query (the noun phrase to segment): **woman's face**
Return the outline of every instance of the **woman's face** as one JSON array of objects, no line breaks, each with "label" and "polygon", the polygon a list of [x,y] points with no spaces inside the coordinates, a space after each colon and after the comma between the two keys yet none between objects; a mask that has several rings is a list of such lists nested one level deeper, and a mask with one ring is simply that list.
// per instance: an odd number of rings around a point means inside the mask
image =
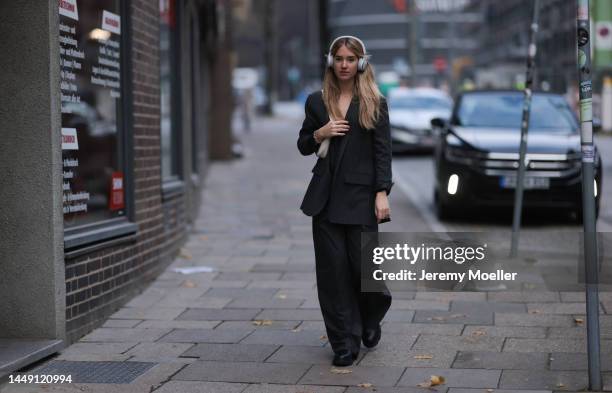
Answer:
[{"label": "woman's face", "polygon": [[337,78],[342,81],[347,80],[354,78],[357,73],[358,60],[358,56],[352,51],[345,46],[347,45],[342,45],[337,51],[334,56],[334,60],[333,65],[334,72]]}]

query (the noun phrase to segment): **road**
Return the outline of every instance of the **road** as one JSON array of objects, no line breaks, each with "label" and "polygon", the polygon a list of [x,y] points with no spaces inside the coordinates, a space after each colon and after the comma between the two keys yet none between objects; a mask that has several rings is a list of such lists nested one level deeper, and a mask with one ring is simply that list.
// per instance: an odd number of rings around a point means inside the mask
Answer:
[{"label": "road", "polygon": [[[393,160],[393,174],[396,187],[400,188],[417,208],[422,217],[433,231],[443,232],[450,231],[482,231],[511,229],[512,223],[512,213],[510,209],[501,214],[489,211],[489,213],[450,222],[442,222],[437,219],[433,202],[434,168],[432,157],[428,155],[396,155]],[[612,232],[612,157],[612,136],[597,136],[596,141],[601,153],[604,167],[603,191],[598,222],[598,232]],[[525,226],[531,230],[580,231],[581,227],[562,215],[550,212],[543,214],[530,214],[523,219]]]}]

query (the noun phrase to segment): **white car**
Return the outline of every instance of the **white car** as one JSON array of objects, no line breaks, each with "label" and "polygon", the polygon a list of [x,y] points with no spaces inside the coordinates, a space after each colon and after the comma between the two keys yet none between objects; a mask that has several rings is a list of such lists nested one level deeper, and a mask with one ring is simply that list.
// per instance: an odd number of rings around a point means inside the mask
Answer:
[{"label": "white car", "polygon": [[431,120],[435,118],[450,119],[453,102],[450,96],[441,90],[430,88],[412,88],[400,87],[390,91],[387,98],[388,102],[393,152],[420,151],[432,151],[435,145],[435,136],[432,132]]}]

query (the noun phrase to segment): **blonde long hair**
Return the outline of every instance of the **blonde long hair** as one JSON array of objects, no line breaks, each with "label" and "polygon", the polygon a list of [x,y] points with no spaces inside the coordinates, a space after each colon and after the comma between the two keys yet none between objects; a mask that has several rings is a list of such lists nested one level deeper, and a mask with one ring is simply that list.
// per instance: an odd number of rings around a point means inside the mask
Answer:
[{"label": "blonde long hair", "polygon": [[[355,77],[353,95],[358,97],[359,101],[359,124],[366,129],[373,129],[378,119],[381,94],[375,81],[372,65],[368,64],[363,72],[358,72]],[[332,67],[328,67],[325,72],[323,83],[323,100],[328,112],[333,118],[338,119],[342,118],[341,112],[338,105],[340,96],[340,87],[336,76]],[[340,47],[344,45],[359,58],[365,56],[364,49],[354,38],[341,38],[335,42],[330,51],[333,57]]]}]

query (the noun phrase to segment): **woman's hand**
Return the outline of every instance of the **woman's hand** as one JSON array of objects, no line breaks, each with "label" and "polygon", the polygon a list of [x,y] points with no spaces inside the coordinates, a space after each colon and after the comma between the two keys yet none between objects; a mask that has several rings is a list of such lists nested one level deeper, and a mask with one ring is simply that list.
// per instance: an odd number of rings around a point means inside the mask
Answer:
[{"label": "woman's hand", "polygon": [[326,125],[320,128],[317,132],[318,136],[322,139],[338,136],[344,136],[349,130],[348,120],[330,120]]},{"label": "woman's hand", "polygon": [[378,222],[382,221],[381,220],[390,216],[390,210],[389,203],[386,191],[380,191],[376,193],[375,206],[375,212]]}]

